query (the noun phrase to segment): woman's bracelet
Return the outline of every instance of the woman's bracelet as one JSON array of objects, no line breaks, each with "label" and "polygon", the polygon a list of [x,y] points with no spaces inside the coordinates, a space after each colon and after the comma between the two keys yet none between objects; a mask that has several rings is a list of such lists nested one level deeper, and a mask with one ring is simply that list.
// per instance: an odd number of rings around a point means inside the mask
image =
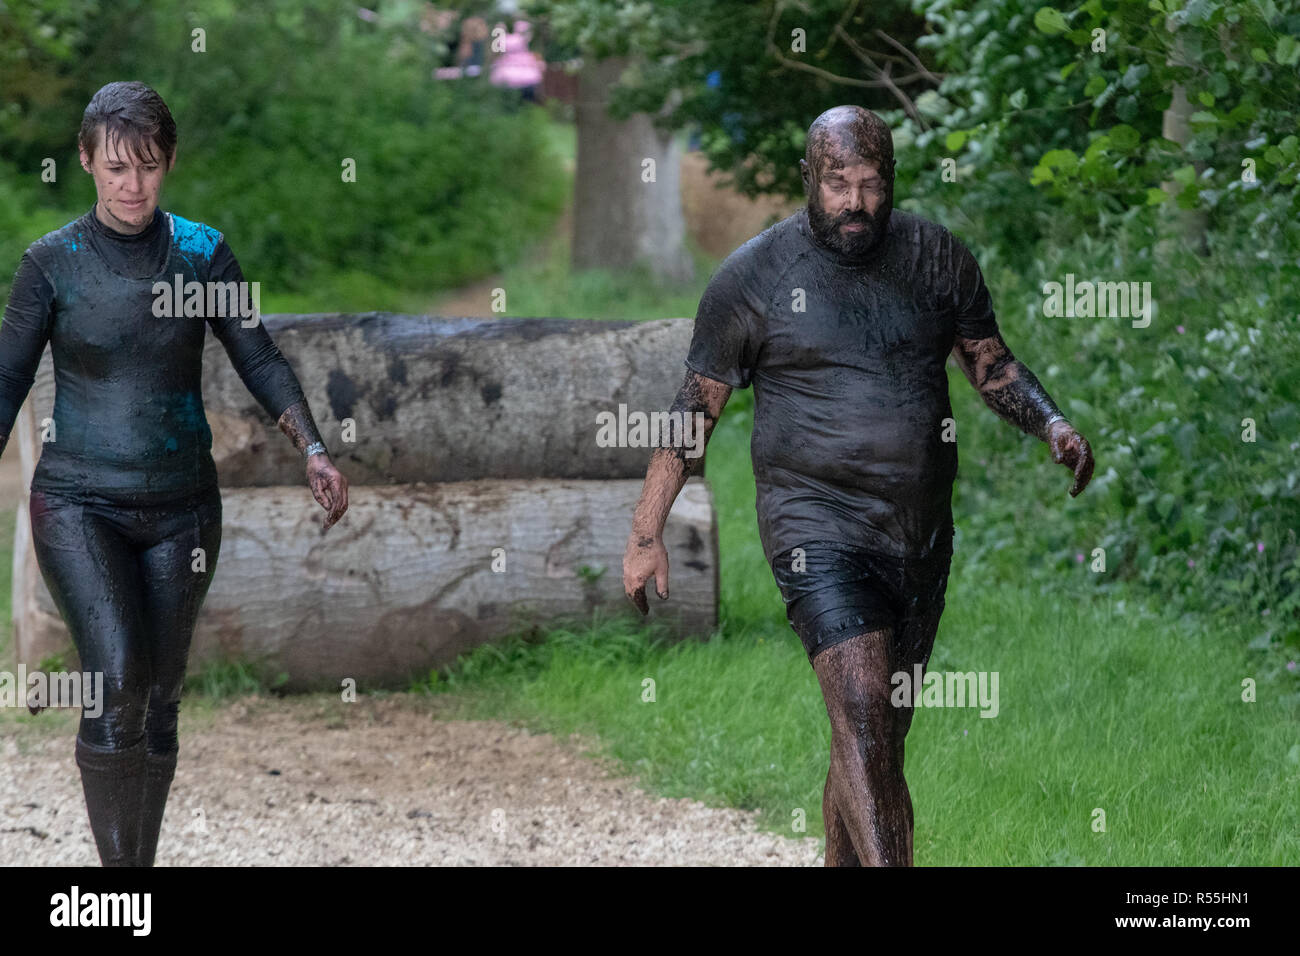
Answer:
[{"label": "woman's bracelet", "polygon": [[322,442],[317,441],[311,444],[305,449],[304,456],[305,458],[309,458],[314,455],[319,454],[326,454],[326,448]]}]

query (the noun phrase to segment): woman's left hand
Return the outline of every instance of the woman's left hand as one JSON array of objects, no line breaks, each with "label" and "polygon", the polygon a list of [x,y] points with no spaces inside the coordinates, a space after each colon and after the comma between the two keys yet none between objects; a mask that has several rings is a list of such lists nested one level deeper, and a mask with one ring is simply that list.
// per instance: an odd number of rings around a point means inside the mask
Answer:
[{"label": "woman's left hand", "polygon": [[307,462],[306,469],[308,483],[315,499],[328,513],[322,531],[327,531],[342,517],[348,506],[348,484],[346,479],[333,464],[328,455],[322,453],[310,457]]}]

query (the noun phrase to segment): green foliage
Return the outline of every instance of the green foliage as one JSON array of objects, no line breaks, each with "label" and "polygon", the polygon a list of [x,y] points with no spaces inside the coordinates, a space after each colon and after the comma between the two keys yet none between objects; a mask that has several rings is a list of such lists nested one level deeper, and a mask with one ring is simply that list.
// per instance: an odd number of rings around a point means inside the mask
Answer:
[{"label": "green foliage", "polygon": [[17,177],[9,164],[0,161],[0,299],[7,299],[12,273],[17,267],[23,252],[32,240],[58,227],[66,220],[59,212],[41,208],[37,202],[38,193],[34,187],[22,188],[17,185]]},{"label": "green foliage", "polygon": [[288,673],[280,672],[272,674],[248,660],[235,658],[209,661],[195,674],[186,679],[184,692],[216,700],[222,700],[245,696],[279,693],[288,679]]},{"label": "green foliage", "polygon": [[[545,111],[519,107],[517,95],[491,87],[484,78],[448,84],[430,79],[439,51],[399,15],[409,4],[392,6],[376,25],[359,19],[355,5],[330,0],[303,3],[280,0],[254,5],[125,0],[94,7],[68,42],[74,56],[33,55],[64,92],[49,108],[26,98],[11,101],[3,114],[4,151],[34,183],[41,158],[54,157],[61,175],[43,199],[75,215],[93,203],[93,186],[76,163],[75,134],[88,97],[106,81],[135,77],[155,86],[167,101],[179,125],[178,165],[166,183],[162,204],[190,218],[208,222],[225,233],[250,279],[259,279],[268,295],[309,292],[326,276],[356,271],[398,289],[451,287],[500,268],[560,212],[568,178],[550,143]],[[202,29],[206,52],[195,52],[191,30]],[[345,162],[355,162],[355,182],[344,181]]]},{"label": "green foliage", "polygon": [[[847,4],[841,0],[804,0],[798,4],[768,0],[569,0],[530,0],[528,9],[546,22],[557,42],[593,56],[631,56],[635,67],[612,92],[611,112],[618,116],[638,112],[661,116],[665,126],[698,128],[701,147],[714,167],[728,172],[741,192],[803,195],[798,163],[804,152],[806,129],[814,117],[832,106],[852,101],[881,111],[899,102],[883,85],[863,86],[865,55],[879,66],[889,66],[898,82],[910,88],[903,76],[917,72],[901,52],[878,34],[879,30],[909,48],[925,24],[904,0],[875,0],[870,4]],[[714,73],[716,84],[705,82]]]},{"label": "green foliage", "polygon": [[[1293,370],[1300,365],[1299,164],[1300,72],[1289,65],[1300,18],[1270,2],[1089,2],[1060,12],[1012,0],[983,0],[960,10],[944,4],[926,9],[934,34],[920,41],[948,74],[937,92],[952,108],[928,130],[895,113],[904,166],[920,171],[909,181],[904,205],[947,222],[978,249],[1005,336],[1094,446],[1098,475],[1078,502],[1063,495],[1068,481],[1038,445],[993,419],[956,374],[953,402],[962,406],[962,475],[958,493],[971,561],[986,561],[1008,574],[1049,574],[1074,565],[1086,585],[1107,588],[1128,580],[1159,591],[1175,610],[1221,611],[1257,622],[1257,644],[1300,646],[1299,490],[1295,462],[1300,401]],[[1149,329],[1136,329],[1125,319],[1048,319],[1043,316],[1043,282],[1062,281],[1068,272],[1081,281],[1150,281],[1158,311]],[[1165,139],[1163,123],[1176,86],[1192,105],[1185,145]],[[1209,256],[1178,252],[1188,228],[1179,213],[1199,213]],[[1107,573],[1089,572],[1095,546],[1107,550]],[[942,181],[940,159],[956,158],[957,182]],[[1241,441],[1247,417],[1259,425],[1256,443]],[[1051,555],[1041,566],[1028,555]]]},{"label": "green foliage", "polygon": [[[896,111],[899,140],[911,149],[899,164],[923,172],[910,182],[910,194],[944,202],[938,171],[940,158],[952,153],[963,170],[959,200],[973,222],[990,217],[969,213],[1002,212],[974,239],[1010,249],[1046,238],[1045,217],[1070,219],[1076,229],[1093,229],[1134,207],[1163,204],[1166,190],[1177,208],[1210,214],[1212,227],[1231,219],[1256,223],[1261,241],[1280,243],[1282,224],[1300,217],[1300,147],[1294,133],[1300,123],[1300,74],[1291,60],[1300,57],[1300,13],[1267,0],[1196,0],[1185,5],[1159,0],[1087,1],[1068,11],[1017,0],[981,0],[962,9],[916,1],[934,33],[917,41],[947,73],[936,94],[952,107],[927,130]],[[1185,143],[1164,138],[1166,113],[1177,89],[1191,105]],[[1009,215],[1015,207],[1039,213],[1029,218]]]},{"label": "green foliage", "polygon": [[29,150],[28,145],[65,134],[71,120],[74,131],[81,115],[79,108],[74,115],[72,103],[78,97],[70,65],[90,40],[98,0],[25,0],[21,3],[0,3],[0,140],[5,146],[3,158],[31,166],[46,154]]},{"label": "green foliage", "polygon": [[[1099,465],[1092,483],[1079,499],[1067,498],[1069,476],[1049,459],[1047,448],[994,418],[958,373],[951,373],[962,460],[956,498],[964,545],[962,564],[1006,577],[1056,580],[1072,568],[1081,587],[1115,590],[1127,581],[1158,592],[1172,612],[1195,610],[1254,622],[1260,646],[1300,648],[1300,568],[1295,529],[1300,528],[1300,478],[1295,467],[1300,401],[1294,370],[1300,366],[1300,289],[1295,281],[1294,263],[1257,244],[1248,231],[1215,234],[1210,257],[1181,282],[1150,256],[1152,210],[1140,211],[1129,222],[1106,232],[1107,239],[1044,244],[1039,256],[1009,264],[988,256],[985,265],[1004,336],[1091,443]],[[1149,281],[1157,309],[1148,328],[1134,328],[1128,318],[1046,318],[1042,312],[1044,281],[1061,281],[1068,272],[1083,280]],[[1091,572],[1093,548],[1106,549],[1105,573]],[[1257,440],[1242,441],[1247,417],[1257,423]]]}]

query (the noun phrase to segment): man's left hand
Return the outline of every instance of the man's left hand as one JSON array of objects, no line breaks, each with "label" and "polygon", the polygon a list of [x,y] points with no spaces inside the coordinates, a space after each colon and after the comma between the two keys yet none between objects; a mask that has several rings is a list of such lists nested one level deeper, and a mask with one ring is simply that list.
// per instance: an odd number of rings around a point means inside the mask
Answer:
[{"label": "man's left hand", "polygon": [[1064,419],[1053,423],[1049,430],[1048,441],[1054,462],[1063,464],[1074,472],[1074,481],[1069,493],[1073,497],[1081,493],[1090,481],[1094,468],[1094,460],[1090,446],[1086,439]]}]

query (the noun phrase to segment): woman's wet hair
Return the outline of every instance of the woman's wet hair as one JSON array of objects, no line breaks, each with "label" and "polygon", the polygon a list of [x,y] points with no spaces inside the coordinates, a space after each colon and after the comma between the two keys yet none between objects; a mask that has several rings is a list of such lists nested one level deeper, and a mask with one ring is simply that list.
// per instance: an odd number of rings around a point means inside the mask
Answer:
[{"label": "woman's wet hair", "polygon": [[78,142],[93,162],[97,139],[97,129],[102,125],[105,130],[105,144],[116,143],[127,148],[136,159],[142,161],[157,160],[155,148],[161,151],[163,164],[169,164],[175,152],[177,140],[176,124],[166,104],[158,93],[143,83],[132,81],[108,83],[95,93],[84,113]]}]

